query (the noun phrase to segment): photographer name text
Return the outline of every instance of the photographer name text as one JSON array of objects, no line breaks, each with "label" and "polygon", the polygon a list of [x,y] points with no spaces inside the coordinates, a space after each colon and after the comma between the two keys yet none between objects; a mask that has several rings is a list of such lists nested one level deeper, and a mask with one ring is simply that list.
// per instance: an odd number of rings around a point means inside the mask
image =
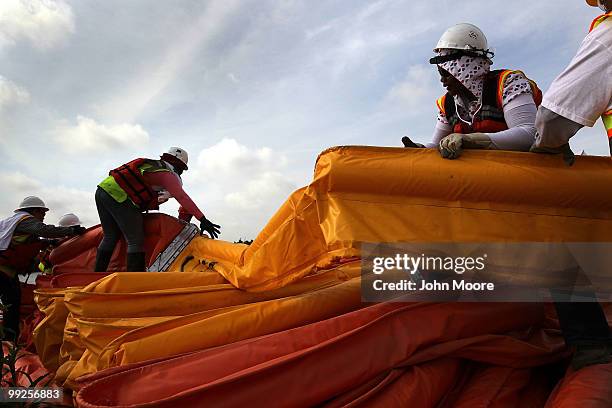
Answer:
[{"label": "photographer name text", "polygon": [[388,282],[378,279],[373,282],[373,288],[377,291],[461,291],[495,291],[495,286],[493,282],[470,282],[463,280],[459,280],[455,279],[451,282],[427,281],[423,280],[417,283],[409,280],[403,280],[396,282]]}]

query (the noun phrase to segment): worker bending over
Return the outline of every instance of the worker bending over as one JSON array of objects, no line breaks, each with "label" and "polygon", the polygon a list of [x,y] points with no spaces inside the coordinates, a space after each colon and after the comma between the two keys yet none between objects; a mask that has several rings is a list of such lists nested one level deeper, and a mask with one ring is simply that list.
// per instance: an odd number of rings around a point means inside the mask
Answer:
[{"label": "worker bending over", "polygon": [[116,244],[122,233],[127,241],[127,271],[145,271],[144,232],[142,212],[159,209],[159,204],[167,201],[169,197],[174,197],[184,210],[196,217],[200,222],[202,233],[206,231],[213,239],[218,237],[220,226],[209,221],[183,189],[180,176],[188,167],[188,154],[183,148],[172,147],[157,160],[142,158],[133,160],[109,172],[109,176],[98,185],[95,196],[95,200],[103,231],[104,237],[98,247],[95,266],[95,271],[106,271]]}]

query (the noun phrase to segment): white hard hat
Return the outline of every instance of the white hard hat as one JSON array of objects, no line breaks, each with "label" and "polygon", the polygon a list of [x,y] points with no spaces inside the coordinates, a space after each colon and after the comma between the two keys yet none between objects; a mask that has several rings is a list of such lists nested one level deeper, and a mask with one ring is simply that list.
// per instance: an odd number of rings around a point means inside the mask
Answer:
[{"label": "white hard hat", "polygon": [[25,198],[24,198],[19,205],[19,207],[15,210],[21,210],[31,208],[41,208],[45,210],[46,211],[48,211],[48,209],[43,201],[39,197],[33,196],[29,196]]},{"label": "white hard hat", "polygon": [[58,226],[64,227],[79,226],[81,223],[80,219],[76,215],[72,213],[68,213],[68,214],[63,215],[58,222]]},{"label": "white hard hat", "polygon": [[474,25],[469,23],[460,23],[450,27],[443,33],[436,46],[433,52],[437,52],[443,49],[451,49],[475,51],[483,53],[485,57],[489,51],[486,37],[480,29]]},{"label": "white hard hat", "polygon": [[164,159],[164,156],[167,155],[172,156],[180,161],[184,166],[184,170],[188,169],[187,165],[188,163],[188,155],[187,151],[179,147],[170,147],[168,151],[162,155],[162,159]]}]

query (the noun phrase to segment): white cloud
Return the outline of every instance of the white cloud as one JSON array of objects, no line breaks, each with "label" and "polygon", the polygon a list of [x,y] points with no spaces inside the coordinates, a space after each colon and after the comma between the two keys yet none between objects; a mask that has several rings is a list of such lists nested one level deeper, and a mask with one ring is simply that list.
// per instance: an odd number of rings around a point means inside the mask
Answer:
[{"label": "white cloud", "polygon": [[[43,187],[40,182],[20,172],[0,172],[0,184],[4,187],[2,188],[14,193],[18,193],[17,197],[22,195],[27,196],[29,192],[38,190]],[[19,202],[20,198],[14,200],[16,205]],[[7,194],[8,197],[11,194]]]},{"label": "white cloud", "polygon": [[201,151],[197,157],[198,169],[202,171],[202,177],[232,177],[240,174],[242,175],[246,174],[251,176],[282,167],[286,164],[286,159],[284,156],[275,154],[271,149],[266,147],[251,149],[239,143],[234,139],[223,139],[214,145]]},{"label": "white cloud", "polygon": [[148,133],[139,124],[121,124],[108,126],[98,123],[93,119],[82,116],[77,116],[77,125],[71,125],[66,122],[61,122],[54,131],[56,139],[64,150],[68,152],[88,152],[105,151],[117,149],[140,149],[148,143],[150,138]]},{"label": "white cloud", "polygon": [[5,78],[0,75],[0,112],[5,109],[20,104],[25,104],[29,102],[30,98],[29,92],[24,88]]},{"label": "white cloud", "polygon": [[[435,86],[435,71],[431,66],[419,65],[413,65],[408,68],[408,72],[403,80],[392,87],[387,94],[387,98],[392,102],[396,102],[402,104],[405,108],[413,110],[417,109],[427,103],[434,104],[436,92],[443,93],[440,86]],[[426,105],[428,109],[430,105]]]},{"label": "white cloud", "polygon": [[14,45],[21,40],[29,41],[36,49],[46,50],[62,45],[75,30],[74,17],[71,7],[64,0],[1,0],[0,5],[0,47]]},{"label": "white cloud", "polygon": [[[296,188],[296,184],[286,173],[288,161],[283,154],[266,147],[252,148],[243,145],[234,139],[223,139],[216,144],[203,150],[198,154],[197,159],[183,177],[185,189],[208,218],[222,226],[222,239],[231,240],[254,238],[287,198]],[[164,211],[173,214],[174,206],[168,206]]]},{"label": "white cloud", "polygon": [[[577,2],[553,9],[545,2],[517,1],[511,13],[504,8],[487,7],[487,2],[470,0],[450,13],[439,13],[440,7],[453,7],[453,2],[411,2],[403,0],[381,0],[352,2],[262,1],[213,0],[202,7],[193,1],[161,2],[121,2],[121,8],[88,6],[86,2],[0,0],[0,52],[9,45],[1,68],[4,76],[27,86],[32,102],[0,122],[0,153],[7,169],[19,169],[30,177],[89,190],[113,167],[138,155],[151,156],[169,145],[202,146],[202,136],[222,141],[200,153],[194,150],[189,171],[184,174],[185,189],[210,219],[223,225],[222,239],[253,238],[290,192],[290,185],[307,185],[317,153],[329,146],[340,144],[366,144],[399,145],[401,135],[407,134],[416,141],[428,142],[435,122],[435,99],[443,93],[434,68],[425,63],[444,29],[462,20],[479,24],[498,53],[495,67],[522,68],[544,88],[570,60],[597,10]],[[571,144],[593,153],[605,154],[608,148],[599,123],[592,136],[583,129]],[[27,102],[28,97],[11,87],[10,105]],[[33,53],[31,44],[42,49],[67,45],[61,52]],[[25,180],[18,195],[25,196],[36,186]],[[3,184],[0,203],[19,201],[20,197],[5,195]],[[60,160],[64,150],[87,153]],[[94,203],[88,195],[83,202],[95,213]],[[32,165],[31,157],[51,158]],[[173,200],[161,209],[172,214]],[[75,31],[74,17],[82,24]],[[70,118],[58,126],[58,118]]]},{"label": "white cloud", "polygon": [[52,224],[56,224],[61,216],[70,212],[75,213],[81,220],[84,226],[90,226],[99,223],[98,215],[96,211],[93,191],[90,192],[64,186],[46,185],[36,179],[19,172],[0,172],[0,186],[2,184],[3,194],[7,199],[0,201],[0,217],[8,216],[17,207],[19,203],[24,197],[32,195],[40,197],[45,203],[50,210],[45,219],[45,223]]},{"label": "white cloud", "polygon": [[271,202],[282,203],[295,188],[295,184],[286,179],[281,173],[275,172],[266,172],[247,182],[242,191],[230,193],[225,196],[225,201],[230,205],[239,209],[257,209],[263,207],[267,203]]},{"label": "white cloud", "polygon": [[109,100],[98,108],[98,114],[103,117],[124,121],[133,121],[149,107],[155,103],[164,104],[164,99],[159,97],[166,87],[176,80],[186,68],[190,67],[198,53],[207,49],[217,36],[226,28],[227,20],[240,7],[240,2],[236,0],[207,1],[202,12],[192,23],[179,28],[173,35],[176,39],[165,46],[159,53],[160,58],[147,65],[130,81],[128,86],[118,92],[114,92]]},{"label": "white cloud", "polygon": [[328,21],[323,25],[305,31],[305,39],[317,45],[316,52],[311,58],[317,65],[331,72],[335,80],[341,80],[346,76],[362,70],[366,67],[372,71],[376,71],[389,57],[390,53],[402,52],[402,48],[413,38],[417,37],[436,25],[437,21],[431,14],[426,14],[423,5],[416,2],[405,2],[394,0],[381,0],[374,2],[367,2],[362,6],[348,8],[346,14]]}]

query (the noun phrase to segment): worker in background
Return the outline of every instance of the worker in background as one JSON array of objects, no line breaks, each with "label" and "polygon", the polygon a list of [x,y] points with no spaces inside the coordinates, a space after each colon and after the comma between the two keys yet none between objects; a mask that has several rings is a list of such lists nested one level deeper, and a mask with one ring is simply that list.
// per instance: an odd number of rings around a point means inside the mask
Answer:
[{"label": "worker in background", "polygon": [[[483,32],[476,26],[465,22],[451,27],[444,32],[434,50],[436,56],[430,59],[430,63],[436,65],[443,85],[448,92],[436,101],[439,110],[432,143],[427,147],[438,147],[443,158],[456,159],[464,148],[528,151],[534,140],[536,131],[534,124],[537,108],[535,103],[540,101],[541,93],[533,81],[529,80],[521,71],[505,70],[490,71],[493,53],[489,50],[487,40]],[[402,139],[406,147],[420,147],[406,137]]]},{"label": "worker in background", "polygon": [[[612,0],[586,0],[590,6],[599,6],[605,13],[595,19],[591,25],[588,33],[568,67],[553,81],[549,89],[545,94],[536,118],[537,137],[531,151],[535,152],[563,154],[569,164],[573,163],[573,155],[569,146],[569,139],[583,126],[592,127],[598,118],[602,118],[612,153]],[[577,368],[599,363],[611,362],[612,346],[612,338],[605,315],[599,303],[595,302],[572,303],[564,301],[561,293],[553,293],[556,308],[566,344],[575,348],[572,365]]]},{"label": "worker in background", "polygon": [[81,222],[78,216],[72,213],[67,213],[60,218],[58,222],[59,227],[60,226],[67,227],[77,226],[81,226]]},{"label": "worker in background", "polygon": [[[51,252],[57,247],[70,238],[70,236],[61,238],[48,240],[49,245],[45,249],[41,250],[37,256],[38,266],[39,271],[44,274],[52,274],[52,266],[50,259]],[[72,213],[66,213],[58,220],[58,226],[63,227],[81,227],[81,222],[79,217]]]},{"label": "worker in background", "polygon": [[122,233],[127,241],[127,271],[145,271],[144,232],[142,212],[158,209],[159,204],[165,202],[170,196],[175,198],[184,209],[199,220],[202,233],[207,232],[213,240],[219,236],[220,226],[209,221],[183,189],[180,176],[188,167],[188,154],[183,148],[171,147],[159,160],[140,158],[125,164],[109,172],[109,176],[99,184],[95,196],[96,204],[104,235],[97,251],[95,271],[106,271],[116,244]]},{"label": "worker in background", "polygon": [[0,221],[0,297],[4,306],[8,306],[3,316],[4,328],[11,331],[5,331],[5,339],[17,339],[19,335],[19,308],[21,301],[20,285],[18,275],[28,273],[33,267],[34,260],[39,251],[44,248],[47,243],[39,238],[55,238],[78,235],[84,232],[84,227],[58,227],[42,223],[48,210],[41,198],[30,196],[25,198],[11,216]]}]

